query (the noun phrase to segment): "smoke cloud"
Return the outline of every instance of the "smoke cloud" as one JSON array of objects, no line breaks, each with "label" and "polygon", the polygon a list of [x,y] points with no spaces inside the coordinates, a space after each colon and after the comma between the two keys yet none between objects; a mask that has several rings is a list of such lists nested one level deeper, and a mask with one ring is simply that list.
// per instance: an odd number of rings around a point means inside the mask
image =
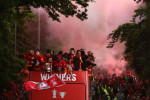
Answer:
[{"label": "smoke cloud", "polygon": [[[106,48],[108,44],[109,41],[107,39],[108,34],[112,32],[114,30],[120,25],[130,21],[132,18],[133,13],[134,15],[134,10],[139,7],[139,4],[137,4],[132,0],[95,0],[96,1],[95,3],[91,3],[88,9],[88,20],[84,21],[82,21],[74,17],[65,18],[62,14],[60,18],[61,19],[61,23],[54,21],[53,22],[51,18],[49,18],[47,13],[41,8],[40,11],[40,15],[45,17],[44,18],[45,24],[40,27],[42,27],[50,34],[50,38],[48,40],[53,38],[54,36],[55,40],[57,40],[61,41],[63,51],[69,52],[69,49],[73,47],[73,48],[77,49],[84,48],[86,52],[87,51],[92,51],[96,58],[96,63],[98,68],[105,69],[111,74],[115,72],[115,73],[120,74],[125,68],[126,62],[123,60],[121,60],[124,49],[124,45],[122,44],[117,43],[114,48],[110,49]],[[33,9],[33,12],[37,14],[38,13],[37,9]]]}]

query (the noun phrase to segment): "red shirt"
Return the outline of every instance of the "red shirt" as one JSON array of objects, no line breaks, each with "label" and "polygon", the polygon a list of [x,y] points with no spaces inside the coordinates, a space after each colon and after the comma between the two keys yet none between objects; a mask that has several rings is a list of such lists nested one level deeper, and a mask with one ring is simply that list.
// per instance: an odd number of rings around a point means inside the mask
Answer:
[{"label": "red shirt", "polygon": [[75,68],[74,63],[72,62],[70,63],[66,63],[66,67],[69,68],[69,66],[73,68]]},{"label": "red shirt", "polygon": [[58,61],[54,61],[54,66],[61,67],[66,67],[66,62],[63,60],[59,61],[58,63]]},{"label": "red shirt", "polygon": [[69,57],[72,59],[74,59],[75,55],[73,54],[69,54]]},{"label": "red shirt", "polygon": [[50,58],[50,56],[53,60],[53,56],[51,54],[49,57],[46,55],[45,54],[44,59],[45,63],[48,62],[48,58]]},{"label": "red shirt", "polygon": [[27,61],[27,65],[31,65],[32,63],[31,64],[32,60],[33,59],[34,59],[35,54],[33,55],[29,54],[25,54],[24,57],[24,59],[25,57]]},{"label": "red shirt", "polygon": [[36,54],[35,57],[37,62],[44,62],[44,57],[40,54],[37,56]]}]

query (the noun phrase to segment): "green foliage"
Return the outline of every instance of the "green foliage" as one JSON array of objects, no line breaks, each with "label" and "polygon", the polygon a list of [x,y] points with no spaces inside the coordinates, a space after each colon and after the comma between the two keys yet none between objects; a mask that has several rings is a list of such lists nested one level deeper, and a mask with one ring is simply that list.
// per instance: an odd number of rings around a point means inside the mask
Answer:
[{"label": "green foliage", "polygon": [[[45,9],[51,18],[60,22],[60,18],[59,20],[60,14],[61,14],[67,17],[71,16],[75,16],[80,19],[83,20],[87,19],[87,8],[89,4],[89,3],[94,0],[0,0],[0,79],[1,81],[0,86],[0,90],[9,89],[7,89],[7,85],[8,85],[10,81],[12,81],[18,85],[22,85],[22,78],[24,78],[26,74],[25,73],[21,73],[19,78],[18,75],[21,71],[21,70],[25,68],[25,61],[23,60],[18,59],[15,54],[15,35],[14,37],[15,29],[15,23],[17,23],[17,47],[18,51],[25,52],[22,50],[26,50],[34,46],[34,45],[30,39],[32,38],[28,38],[30,34],[28,35],[25,30],[26,28],[25,23],[26,25],[26,21],[31,21],[34,19],[34,15],[32,14],[31,7],[37,8],[41,7]],[[2,91],[0,93],[0,98],[1,100],[1,95]]]},{"label": "green foliage", "polygon": [[149,73],[150,75],[150,60],[149,62],[150,56],[150,20],[150,3],[146,3],[146,5],[145,7],[141,7],[136,10],[135,11],[135,15],[134,15],[132,20],[131,23],[128,23],[121,25],[115,30],[110,34],[109,33],[108,39],[111,39],[111,42],[109,42],[108,48],[112,48],[116,42],[120,41],[121,43],[124,42],[126,47],[124,52],[124,56],[125,58],[128,62],[129,67],[130,67],[133,69],[135,69],[135,71],[140,78],[144,80],[150,80]]},{"label": "green foliage", "polygon": [[87,8],[89,4],[89,2],[94,1],[92,0],[23,0],[25,1],[19,0],[1,0],[0,2],[0,6],[1,10],[0,11],[0,15],[2,15],[6,9],[15,7],[19,7],[24,6],[28,8],[29,10],[30,6],[31,6],[35,8],[37,8],[41,7],[45,9],[49,15],[53,20],[56,20],[60,22],[59,18],[61,13],[62,14],[66,17],[73,16],[75,15],[78,18],[82,20],[88,19],[87,18]]},{"label": "green foliage", "polygon": [[[10,9],[5,10],[5,13],[0,18],[0,53],[0,81],[1,79],[0,87],[0,100],[2,95],[1,94],[4,91],[1,91],[5,89],[7,93],[9,90],[9,88],[7,88],[10,81],[12,81],[16,84],[19,85],[19,88],[23,89],[21,85],[23,82],[22,80],[27,74],[23,72],[20,71],[25,68],[25,61],[20,59],[16,57],[15,50],[15,35],[14,37],[15,29],[15,22],[19,23],[18,24],[18,35],[25,34],[23,25],[25,25],[22,23],[28,20],[26,19],[31,19],[27,21],[30,21],[31,21],[34,15],[29,11],[31,10],[21,11],[20,9],[20,11],[14,8]],[[22,40],[18,38],[19,41],[24,41]],[[23,8],[21,9],[27,9],[25,8],[21,7]],[[20,22],[20,26],[19,24]],[[20,73],[20,77],[19,75]],[[24,95],[23,93],[22,95]]]},{"label": "green foliage", "polygon": [[[26,30],[27,28],[26,23],[28,19],[26,18],[22,18],[24,19],[19,19],[16,24],[17,29],[15,30],[17,30],[16,35],[16,48],[18,52],[23,54],[28,52],[26,51],[32,49],[34,48],[36,44],[32,43],[31,41],[33,37],[31,37],[29,33],[28,35]],[[28,20],[31,21],[31,20],[32,19]]]}]

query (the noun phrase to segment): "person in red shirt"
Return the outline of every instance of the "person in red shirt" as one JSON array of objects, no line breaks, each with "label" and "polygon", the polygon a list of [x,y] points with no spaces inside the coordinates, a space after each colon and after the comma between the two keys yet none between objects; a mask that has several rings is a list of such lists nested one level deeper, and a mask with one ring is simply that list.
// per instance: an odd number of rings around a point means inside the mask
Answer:
[{"label": "person in red shirt", "polygon": [[61,55],[57,55],[57,59],[58,60],[54,61],[54,66],[56,70],[57,68],[57,71],[63,71],[66,66],[66,62],[63,60],[62,59]]},{"label": "person in red shirt", "polygon": [[31,70],[32,72],[35,62],[35,55],[34,50],[29,50],[29,53],[24,55],[19,55],[19,53],[17,51],[16,54],[19,58],[25,58],[27,61],[26,66],[30,72]]},{"label": "person in red shirt", "polygon": [[54,65],[52,57],[48,58],[48,60],[45,64],[45,69],[47,72],[51,72],[51,74],[53,70],[54,72]]},{"label": "person in red shirt", "polygon": [[72,60],[69,56],[67,63],[66,64],[66,68],[72,71],[73,70],[75,69],[74,62],[72,62]]},{"label": "person in red shirt", "polygon": [[76,49],[72,48],[70,50],[69,56],[73,62],[75,55],[76,57],[75,53],[75,50]]},{"label": "person in red shirt", "polygon": [[47,49],[46,52],[46,56],[45,54],[44,59],[45,63],[48,62],[49,57],[50,58],[54,58],[53,57],[51,54],[51,50]]},{"label": "person in red shirt", "polygon": [[35,63],[36,69],[34,70],[42,70],[42,65],[44,65],[44,57],[40,54],[39,50],[36,50],[35,53],[36,65]]},{"label": "person in red shirt", "polygon": [[34,54],[35,56],[34,50],[29,50],[29,53],[24,55],[23,55],[25,59],[26,57],[27,63],[27,65],[32,65],[33,62],[32,61],[34,58]]}]

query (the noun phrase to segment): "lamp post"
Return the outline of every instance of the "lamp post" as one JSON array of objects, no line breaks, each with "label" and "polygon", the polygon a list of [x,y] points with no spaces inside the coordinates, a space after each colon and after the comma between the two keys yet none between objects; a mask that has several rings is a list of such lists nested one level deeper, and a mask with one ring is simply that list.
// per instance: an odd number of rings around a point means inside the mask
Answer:
[{"label": "lamp post", "polygon": [[16,39],[17,27],[17,22],[15,22],[15,54],[16,52]]},{"label": "lamp post", "polygon": [[38,49],[40,49],[40,8],[38,8]]}]

